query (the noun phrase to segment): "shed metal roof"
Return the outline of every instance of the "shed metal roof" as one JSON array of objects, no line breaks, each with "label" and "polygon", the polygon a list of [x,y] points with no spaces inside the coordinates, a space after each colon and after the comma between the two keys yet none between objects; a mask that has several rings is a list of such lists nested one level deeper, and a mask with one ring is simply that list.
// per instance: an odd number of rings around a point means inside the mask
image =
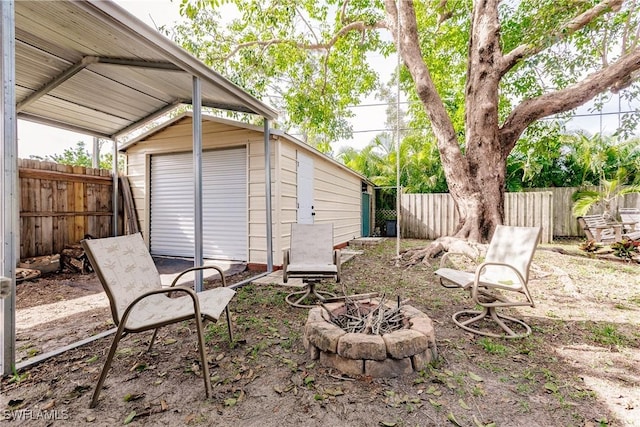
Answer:
[{"label": "shed metal roof", "polygon": [[[352,169],[328,155],[320,151],[316,148],[281,130],[272,128],[269,131],[272,138],[283,138],[300,148],[305,150],[325,159],[336,166],[358,177],[369,184],[374,185],[366,176]],[[157,133],[161,132],[184,119],[188,117],[193,118],[192,112],[185,112],[164,122],[142,134],[136,136],[120,146],[118,151],[125,152],[130,148],[144,141]],[[207,121],[214,122],[249,130],[262,134],[264,133],[264,128],[250,124],[205,114],[202,114],[202,120]]]},{"label": "shed metal roof", "polygon": [[163,114],[181,104],[192,104],[193,75],[201,78],[202,106],[255,114],[273,120],[277,115],[276,111],[239,88],[170,40],[111,1],[17,1],[15,5],[16,81],[16,98],[18,118],[34,121],[105,138],[116,138]]}]

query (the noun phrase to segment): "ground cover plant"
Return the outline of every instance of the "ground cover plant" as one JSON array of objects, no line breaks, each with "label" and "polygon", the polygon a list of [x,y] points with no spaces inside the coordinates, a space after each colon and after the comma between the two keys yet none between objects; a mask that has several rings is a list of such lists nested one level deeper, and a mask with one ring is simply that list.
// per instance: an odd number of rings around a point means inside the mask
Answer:
[{"label": "ground cover plant", "polygon": [[[19,425],[29,418],[31,425],[172,425],[273,426],[323,425],[374,426],[634,426],[640,419],[640,283],[637,264],[595,259],[579,249],[577,242],[539,247],[534,260],[530,288],[537,306],[511,312],[526,319],[534,330],[532,336],[517,341],[473,336],[456,327],[449,317],[453,312],[470,307],[470,299],[463,291],[440,288],[433,274],[438,262],[397,268],[393,239],[376,246],[370,247],[343,265],[342,284],[321,285],[340,294],[344,288],[349,293],[380,292],[410,300],[410,304],[428,314],[434,320],[440,360],[430,368],[401,378],[350,377],[319,365],[306,354],[301,338],[308,310],[292,308],[283,301],[290,289],[282,286],[251,284],[241,289],[231,305],[236,341],[229,345],[224,322],[207,326],[207,343],[213,387],[213,397],[205,399],[192,322],[161,329],[152,353],[145,352],[151,333],[130,335],[122,340],[97,408],[88,410],[89,399],[109,346],[109,338],[101,339],[3,379],[0,408],[3,419]],[[68,337],[110,328],[108,309],[99,308],[56,319],[28,330],[18,329],[19,354],[25,357],[47,351],[48,334],[65,327]],[[95,275],[57,275],[18,285],[18,313],[42,302],[97,295]],[[403,248],[425,246],[426,241],[404,240]],[[247,273],[232,276],[230,282],[244,278]]]}]

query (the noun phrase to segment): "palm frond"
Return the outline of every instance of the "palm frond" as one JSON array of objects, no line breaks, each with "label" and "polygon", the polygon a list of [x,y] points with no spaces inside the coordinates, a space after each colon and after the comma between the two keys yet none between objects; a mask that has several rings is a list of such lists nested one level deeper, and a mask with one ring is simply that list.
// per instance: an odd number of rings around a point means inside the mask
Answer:
[{"label": "palm frond", "polygon": [[576,217],[583,216],[587,214],[591,208],[593,206],[598,203],[602,200],[601,195],[597,194],[598,195],[592,196],[586,195],[579,199],[575,201],[572,210],[573,215]]}]

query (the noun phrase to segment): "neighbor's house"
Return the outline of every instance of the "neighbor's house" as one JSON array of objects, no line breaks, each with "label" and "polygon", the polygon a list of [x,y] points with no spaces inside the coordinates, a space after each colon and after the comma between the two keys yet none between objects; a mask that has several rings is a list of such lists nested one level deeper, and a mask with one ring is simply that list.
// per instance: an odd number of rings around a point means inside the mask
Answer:
[{"label": "neighbor's house", "polygon": [[[265,157],[264,128],[210,116],[202,116],[203,258],[240,260],[255,266],[266,266]],[[373,213],[371,205],[372,184],[364,177],[306,144],[278,130],[270,130],[273,254],[274,265],[281,265],[283,252],[289,245],[291,223],[300,222],[334,223],[334,245],[338,247],[355,238],[369,235]],[[121,149],[126,155],[126,174],[129,180],[140,227],[153,255],[192,257],[194,248],[193,221],[193,198],[192,115],[186,113],[125,144]]]}]

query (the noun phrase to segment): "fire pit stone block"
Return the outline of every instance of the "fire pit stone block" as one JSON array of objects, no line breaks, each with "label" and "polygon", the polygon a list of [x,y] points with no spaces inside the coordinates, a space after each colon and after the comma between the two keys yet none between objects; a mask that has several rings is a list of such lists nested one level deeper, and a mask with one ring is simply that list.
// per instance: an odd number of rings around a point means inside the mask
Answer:
[{"label": "fire pit stone block", "polygon": [[413,373],[413,366],[410,358],[398,359],[391,359],[389,358],[383,361],[365,360],[365,374],[375,378],[396,377],[406,375]]},{"label": "fire pit stone block", "polygon": [[387,353],[394,359],[401,359],[406,358],[418,353],[424,352],[428,347],[428,341],[427,336],[415,330],[409,329],[403,329],[383,335],[382,337],[386,346]]},{"label": "fire pit stone block", "polygon": [[329,319],[329,315],[325,313],[327,312],[321,307],[315,307],[311,309],[310,309],[308,314],[307,321],[306,323],[321,322],[325,322]]},{"label": "fire pit stone block", "polygon": [[433,361],[433,354],[430,348],[424,352],[416,354],[412,356],[413,370],[419,371],[428,367]]},{"label": "fire pit stone block", "polygon": [[325,352],[320,352],[320,364],[327,367],[333,368],[345,374],[355,376],[364,374],[364,361],[361,359],[349,359],[333,353]]},{"label": "fire pit stone block", "polygon": [[347,333],[341,337],[338,342],[337,352],[340,356],[351,359],[360,359],[385,360],[387,356],[387,351],[385,341],[381,335],[369,335],[357,333]]},{"label": "fire pit stone block", "polygon": [[412,306],[407,305],[403,305],[401,309],[405,317],[410,320],[412,319],[419,318],[425,318],[430,320],[430,318],[423,312],[419,310]]},{"label": "fire pit stone block", "polygon": [[328,352],[337,353],[337,347],[339,338],[346,334],[346,332],[334,324],[326,322],[313,322],[311,323],[307,323],[305,327],[307,336],[309,343],[315,346],[323,352]]},{"label": "fire pit stone block", "polygon": [[430,341],[435,341],[435,331],[433,325],[433,323],[431,319],[427,317],[414,317],[409,320],[411,330],[417,331],[428,337]]},{"label": "fire pit stone block", "polygon": [[312,360],[318,360],[320,356],[320,350],[314,345],[309,342],[307,337],[306,334],[303,334],[302,340],[305,349],[309,354]]}]

